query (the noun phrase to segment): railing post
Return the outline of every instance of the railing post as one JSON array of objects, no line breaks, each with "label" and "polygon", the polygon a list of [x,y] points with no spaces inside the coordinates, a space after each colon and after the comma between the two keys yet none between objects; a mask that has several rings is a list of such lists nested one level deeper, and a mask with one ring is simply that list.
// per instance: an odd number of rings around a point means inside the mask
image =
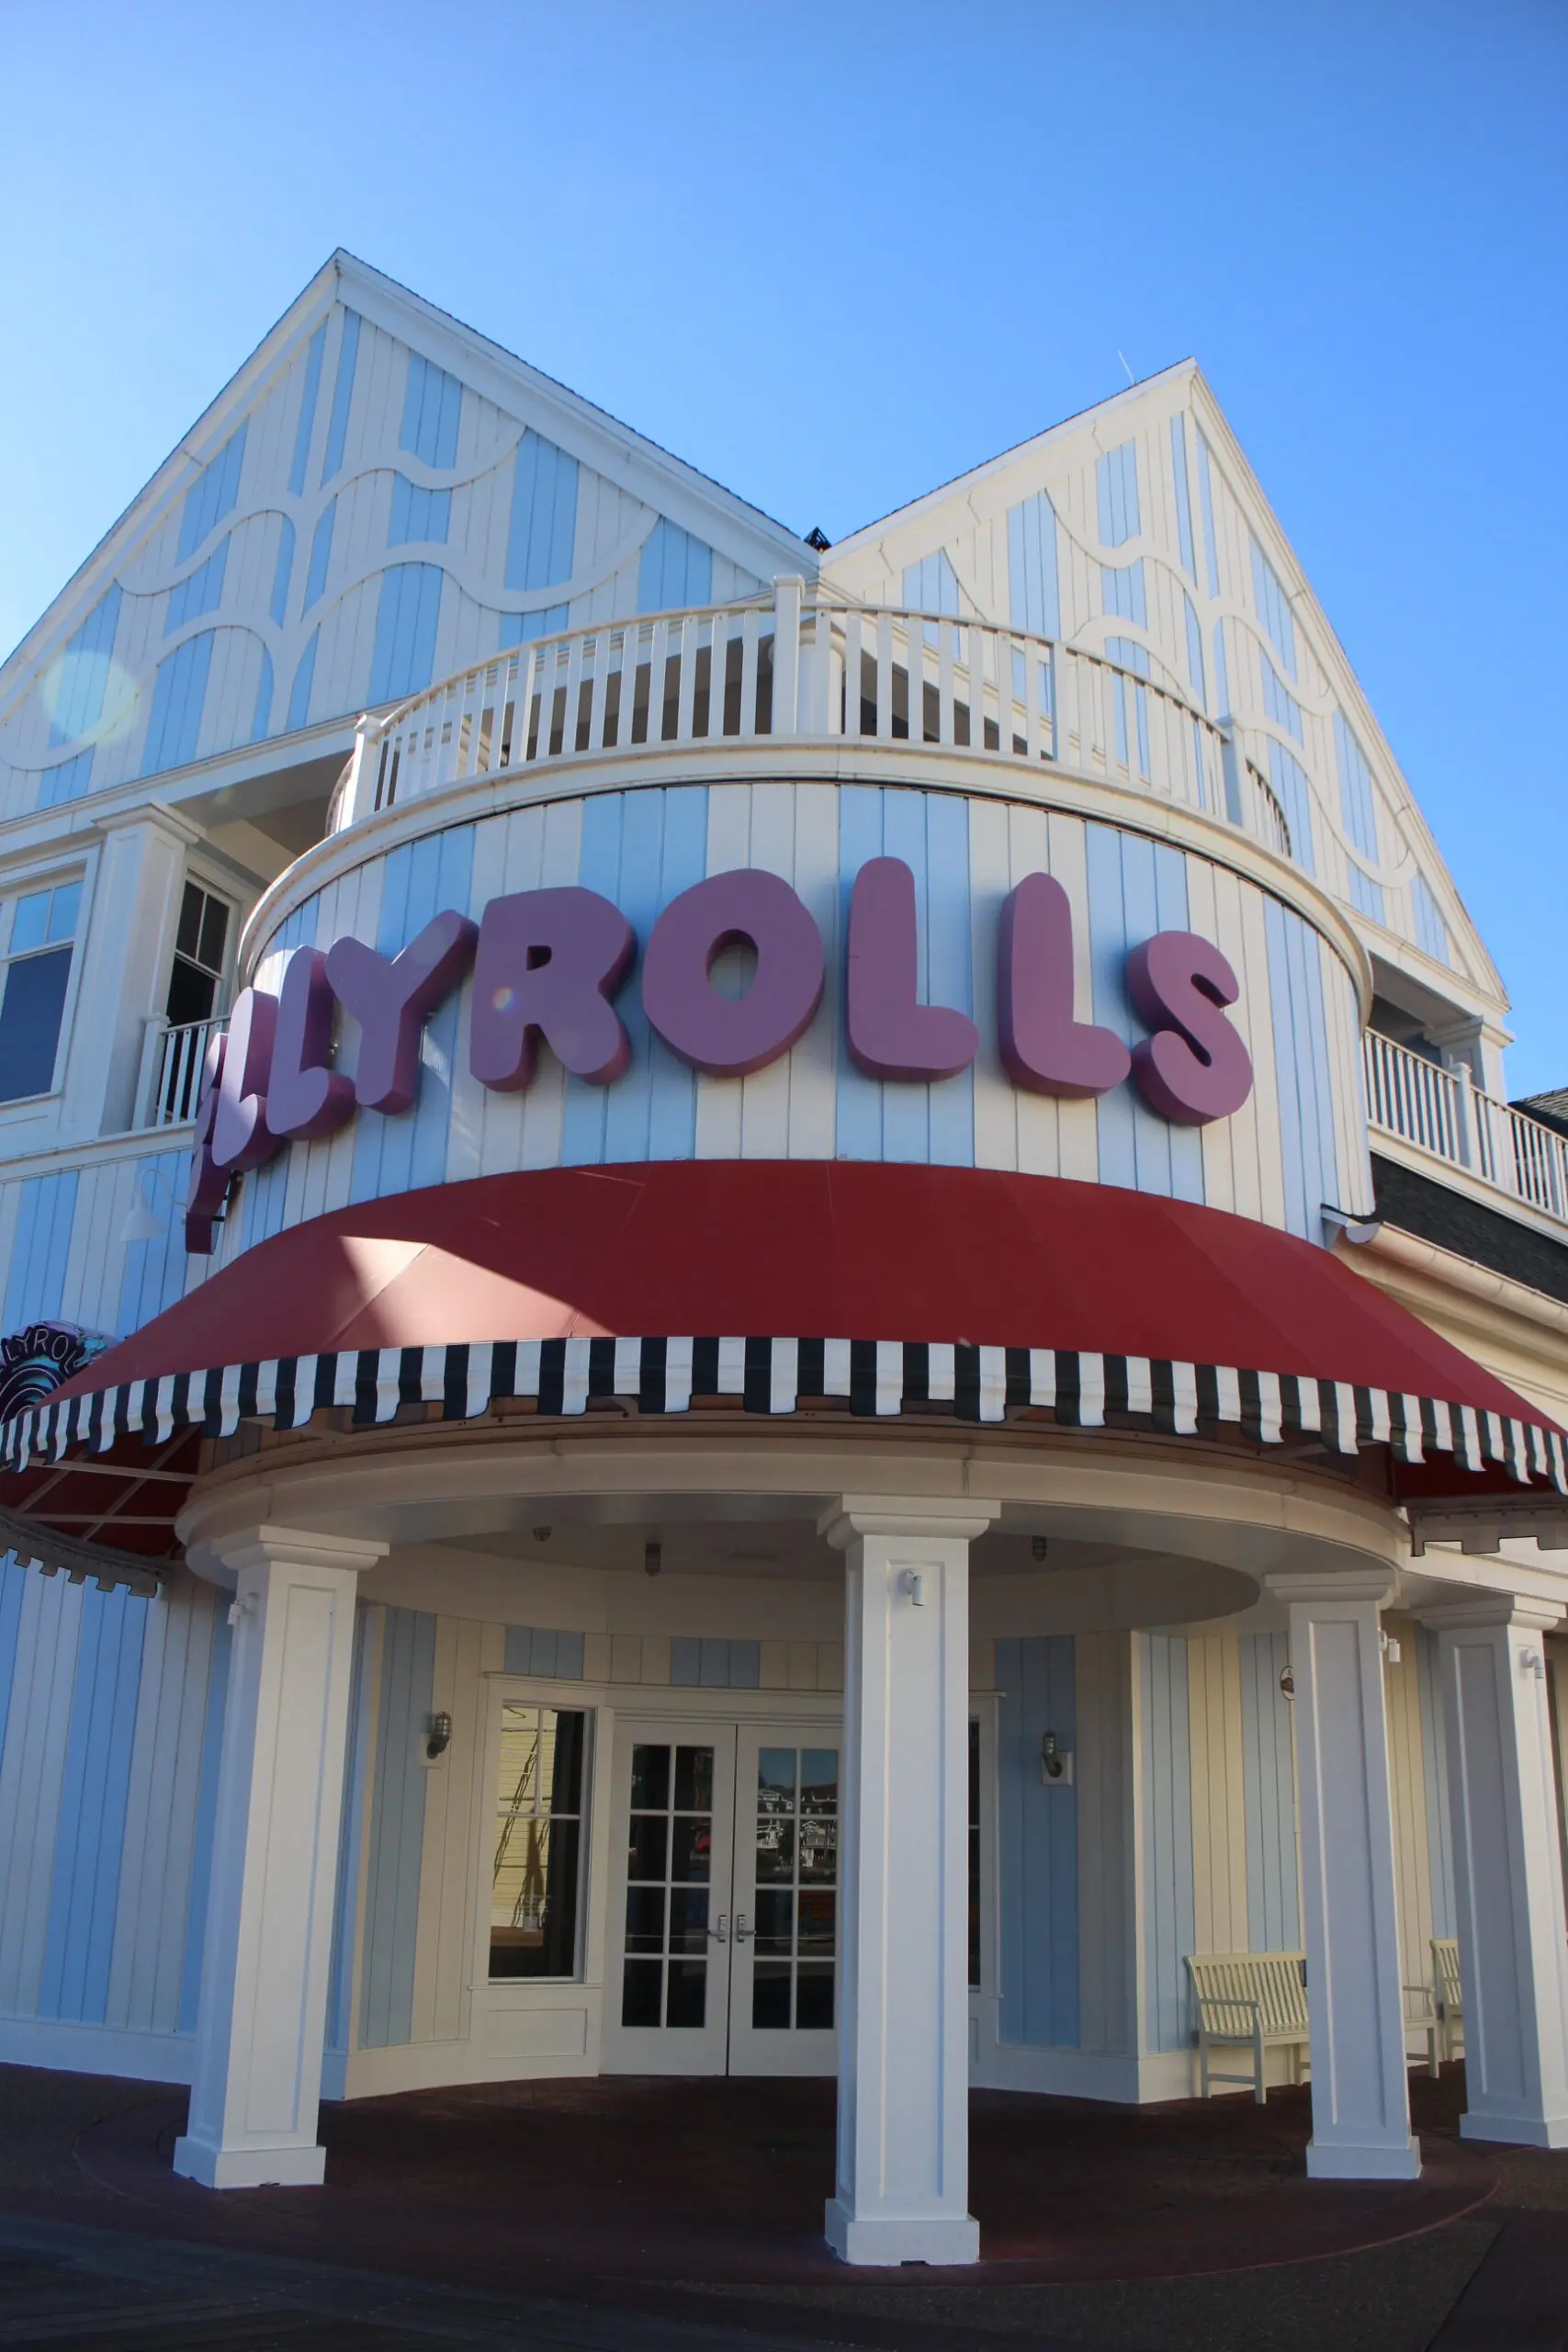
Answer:
[{"label": "railing post", "polygon": [[772,733],[776,737],[794,737],[798,731],[798,698],[801,609],[806,582],[801,575],[780,575],[775,578],[775,634],[773,686]]},{"label": "railing post", "polygon": [[160,1125],[154,1112],[154,1091],[161,1077],[162,1042],[167,1031],[166,1021],[161,1016],[153,1015],[143,1018],[142,1037],[133,1103],[135,1126],[140,1129]]},{"label": "railing post", "polygon": [[365,712],[356,722],[348,786],[345,795],[345,824],[352,825],[372,812],[367,803],[374,784],[368,780],[374,775],[376,723],[370,714]]},{"label": "railing post", "polygon": [[1455,1157],[1459,1163],[1478,1172],[1484,1172],[1478,1151],[1478,1141],[1471,1071],[1467,1063],[1456,1059],[1448,1071],[1452,1089],[1450,1099],[1453,1106],[1455,1132]]}]

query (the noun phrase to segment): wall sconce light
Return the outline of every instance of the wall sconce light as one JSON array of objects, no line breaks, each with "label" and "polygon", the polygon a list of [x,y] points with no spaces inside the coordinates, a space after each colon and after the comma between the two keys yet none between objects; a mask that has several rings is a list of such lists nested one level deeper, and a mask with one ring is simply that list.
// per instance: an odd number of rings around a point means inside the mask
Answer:
[{"label": "wall sconce light", "polygon": [[1391,1636],[1385,1630],[1380,1628],[1380,1644],[1386,1663],[1391,1666],[1399,1666],[1402,1657],[1402,1647],[1398,1638]]},{"label": "wall sconce light", "polygon": [[913,1607],[923,1607],[923,1575],[918,1570],[907,1568],[899,1572],[898,1589]]},{"label": "wall sconce light", "polygon": [[1048,1546],[1047,1538],[1041,1534],[1034,1534],[1031,1540],[1032,1557],[1037,1562],[1043,1562],[1047,1556]]},{"label": "wall sconce light", "polygon": [[[165,1195],[171,1212],[177,1212],[179,1205],[172,1188],[159,1168],[151,1166],[142,1170],[138,1180],[135,1201],[119,1227],[118,1239],[121,1246],[159,1241],[164,1238],[168,1228],[166,1221],[153,1204],[153,1196],[158,1190]],[[150,1176],[152,1187],[151,1193],[146,1181]]]},{"label": "wall sconce light", "polygon": [[1295,1685],[1292,1668],[1288,1663],[1281,1670],[1279,1679],[1279,1686],[1282,1695],[1289,1701],[1293,1702],[1295,1697]]},{"label": "wall sconce light", "polygon": [[548,1525],[540,1525],[533,1528],[532,1532],[536,1541],[541,1543],[547,1542],[550,1537],[552,1531]]},{"label": "wall sconce light", "polygon": [[662,1548],[660,1541],[649,1541],[645,1544],[644,1557],[644,1573],[650,1577],[656,1577],[660,1574],[662,1566]]},{"label": "wall sconce light", "polygon": [[453,1720],[449,1712],[438,1712],[426,1716],[426,1733],[425,1752],[426,1761],[436,1761],[448,1748],[452,1736]]},{"label": "wall sconce light", "polygon": [[1048,1729],[1042,1734],[1041,1747],[1041,1782],[1047,1787],[1071,1786],[1073,1782],[1073,1753],[1062,1747],[1055,1732]]}]

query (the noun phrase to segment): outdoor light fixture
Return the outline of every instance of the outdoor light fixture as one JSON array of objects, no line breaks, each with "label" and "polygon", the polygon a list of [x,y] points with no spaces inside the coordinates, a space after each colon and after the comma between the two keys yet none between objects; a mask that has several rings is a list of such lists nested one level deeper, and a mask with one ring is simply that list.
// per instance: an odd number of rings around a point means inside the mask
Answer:
[{"label": "outdoor light fixture", "polygon": [[536,1541],[542,1543],[547,1541],[552,1532],[550,1526],[535,1526],[532,1532]]},{"label": "outdoor light fixture", "polygon": [[1041,1742],[1041,1777],[1043,1784],[1048,1786],[1069,1786],[1073,1780],[1073,1754],[1062,1747],[1055,1731],[1048,1729],[1043,1733]]},{"label": "outdoor light fixture", "polygon": [[426,1719],[426,1740],[425,1752],[427,1760],[434,1762],[447,1749],[452,1736],[453,1720],[449,1712],[439,1712],[429,1714]]},{"label": "outdoor light fixture", "polygon": [[122,1246],[157,1241],[164,1238],[168,1227],[149,1198],[147,1178],[166,1195],[172,1212],[180,1206],[166,1179],[156,1166],[149,1166],[142,1170],[138,1180],[135,1201],[120,1227],[118,1239]]},{"label": "outdoor light fixture", "polygon": [[898,1589],[910,1602],[912,1606],[923,1606],[923,1577],[920,1571],[907,1567],[899,1573]]},{"label": "outdoor light fixture", "polygon": [[662,1544],[657,1541],[649,1541],[645,1544],[644,1557],[644,1573],[650,1577],[657,1577],[662,1570]]},{"label": "outdoor light fixture", "polygon": [[1043,1562],[1047,1556],[1048,1545],[1046,1536],[1036,1534],[1031,1538],[1032,1555],[1036,1562]]},{"label": "outdoor light fixture", "polygon": [[1293,1701],[1295,1697],[1295,1686],[1292,1668],[1287,1664],[1281,1670],[1279,1679],[1279,1687],[1283,1696],[1289,1701]]}]

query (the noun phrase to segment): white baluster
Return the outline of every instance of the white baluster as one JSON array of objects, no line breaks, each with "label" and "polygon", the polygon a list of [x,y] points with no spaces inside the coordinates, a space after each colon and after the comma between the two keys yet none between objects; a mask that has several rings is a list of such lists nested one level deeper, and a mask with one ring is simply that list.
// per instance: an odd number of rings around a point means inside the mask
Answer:
[{"label": "white baluster", "polygon": [[[800,575],[780,575],[774,582],[774,628],[772,732],[776,737],[793,737],[800,730],[800,647],[802,601],[807,582]],[[754,724],[754,698],[752,690],[742,684],[742,733],[750,733]]]}]

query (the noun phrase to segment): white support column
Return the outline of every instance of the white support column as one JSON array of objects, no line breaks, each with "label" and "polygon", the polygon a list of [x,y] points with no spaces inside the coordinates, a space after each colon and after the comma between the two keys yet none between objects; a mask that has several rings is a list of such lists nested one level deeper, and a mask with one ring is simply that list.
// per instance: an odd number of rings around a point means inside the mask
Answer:
[{"label": "white support column", "polygon": [[1423,1610],[1424,1620],[1438,1631],[1462,1994],[1467,2106],[1460,2129],[1467,2137],[1550,2148],[1568,2147],[1568,1948],[1544,1637],[1565,1616],[1563,1606],[1501,1594],[1477,1595]]},{"label": "white support column", "polygon": [[174,2170],[214,2188],[321,2183],[325,2155],[316,2138],[344,1769],[357,1573],[383,1555],[387,1546],[261,1525],[213,1546],[238,1577],[197,2020],[196,2065],[186,2132],[175,2144]]},{"label": "white support column", "polygon": [[821,1532],[847,1555],[840,1930],[840,2034],[837,2193],[826,2207],[825,2234],[839,2256],[855,2265],[966,2264],[978,2259],[978,2226],[967,2211],[968,2055],[966,1935],[967,1883],[968,1545],[1000,1510],[989,1501],[845,1496],[823,1517]]},{"label": "white support column", "polygon": [[1282,1573],[1267,1577],[1269,1588],[1289,1603],[1312,2077],[1313,2136],[1307,2150],[1308,2176],[1327,2178],[1409,2179],[1420,2174],[1419,2149],[1410,2131],[1394,1858],[1379,1611],[1391,1588],[1381,1572],[1337,1575]]}]

